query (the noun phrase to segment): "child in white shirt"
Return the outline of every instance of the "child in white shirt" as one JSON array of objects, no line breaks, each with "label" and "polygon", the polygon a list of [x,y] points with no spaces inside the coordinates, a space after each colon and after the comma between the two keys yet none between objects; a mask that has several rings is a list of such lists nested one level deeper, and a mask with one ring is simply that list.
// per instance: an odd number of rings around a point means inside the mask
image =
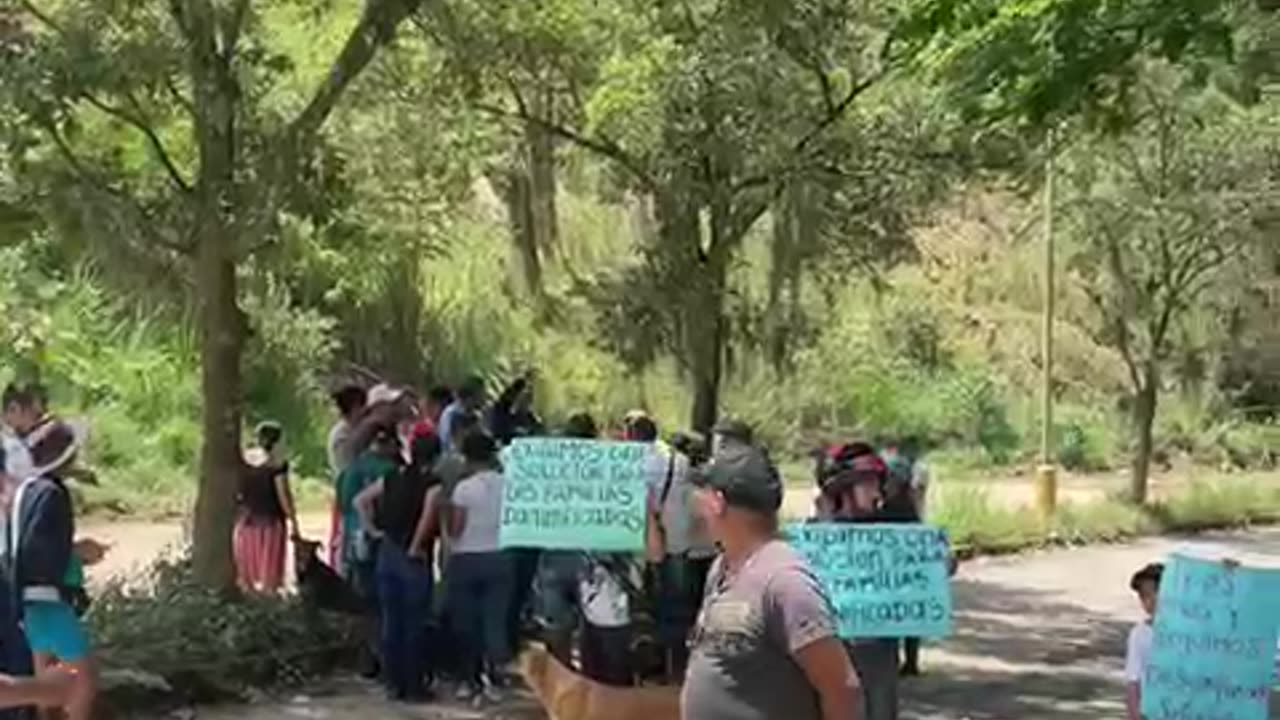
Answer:
[{"label": "child in white shirt", "polygon": [[582,641],[582,673],[596,681],[612,685],[627,686],[632,684],[630,660],[631,622],[629,597],[624,583],[633,584],[634,579],[630,562],[626,556],[595,556],[586,567],[580,583],[579,594],[585,624]]},{"label": "child in white shirt", "polygon": [[1153,639],[1152,623],[1156,610],[1159,587],[1163,571],[1163,565],[1159,563],[1151,563],[1135,573],[1131,580],[1130,587],[1137,595],[1147,617],[1135,625],[1130,632],[1128,640],[1125,666],[1126,696],[1127,720],[1142,720],[1141,707],[1141,688],[1150,656]]}]

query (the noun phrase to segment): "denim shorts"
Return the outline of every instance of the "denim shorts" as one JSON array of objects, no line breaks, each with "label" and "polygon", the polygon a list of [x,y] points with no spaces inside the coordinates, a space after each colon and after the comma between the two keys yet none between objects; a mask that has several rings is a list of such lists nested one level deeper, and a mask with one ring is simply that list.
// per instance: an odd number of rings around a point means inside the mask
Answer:
[{"label": "denim shorts", "polygon": [[89,640],[87,632],[71,606],[65,602],[27,601],[24,606],[24,628],[33,653],[50,655],[63,662],[75,662],[83,659],[89,655]]}]

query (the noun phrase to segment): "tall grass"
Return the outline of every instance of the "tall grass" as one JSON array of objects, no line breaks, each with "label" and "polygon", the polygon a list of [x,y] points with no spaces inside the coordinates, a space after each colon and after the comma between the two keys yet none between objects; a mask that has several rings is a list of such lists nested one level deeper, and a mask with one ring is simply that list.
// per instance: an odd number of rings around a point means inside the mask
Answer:
[{"label": "tall grass", "polygon": [[1176,491],[1160,503],[1149,507],[1138,507],[1116,498],[1079,503],[1061,502],[1050,517],[1042,518],[1031,508],[999,502],[988,489],[979,485],[963,483],[935,487],[930,498],[930,521],[947,529],[954,546],[966,552],[989,553],[1008,552],[1046,545],[1112,542],[1153,533],[1241,527],[1252,523],[1280,521],[1280,488],[1261,476],[1248,478],[1225,477],[1198,481]]}]

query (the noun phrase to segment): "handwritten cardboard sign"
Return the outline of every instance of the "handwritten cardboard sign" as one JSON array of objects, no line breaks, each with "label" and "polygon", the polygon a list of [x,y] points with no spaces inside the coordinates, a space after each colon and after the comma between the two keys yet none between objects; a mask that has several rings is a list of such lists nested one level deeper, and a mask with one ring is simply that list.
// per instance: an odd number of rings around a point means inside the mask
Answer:
[{"label": "handwritten cardboard sign", "polygon": [[798,524],[787,529],[792,546],[804,555],[826,589],[838,615],[840,636],[846,638],[903,637],[945,637],[952,631],[952,601],[949,574],[949,545],[945,532],[937,528],[918,524]]},{"label": "handwritten cardboard sign", "polygon": [[1258,569],[1175,555],[1166,567],[1161,583],[1153,630],[1152,652],[1141,686],[1143,716],[1151,720],[1266,720],[1280,611],[1280,571]]},{"label": "handwritten cardboard sign", "polygon": [[641,551],[644,545],[646,487],[645,470],[649,449],[645,444],[560,438],[524,438],[515,440],[503,455],[505,484],[500,533],[501,547],[524,547],[622,552]]}]

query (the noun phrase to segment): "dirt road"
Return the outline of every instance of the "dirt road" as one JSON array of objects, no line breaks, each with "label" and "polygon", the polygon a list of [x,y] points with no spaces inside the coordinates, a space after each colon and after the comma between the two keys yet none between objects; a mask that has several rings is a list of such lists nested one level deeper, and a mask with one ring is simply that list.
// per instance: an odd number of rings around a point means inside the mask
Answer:
[{"label": "dirt road", "polygon": [[[1137,567],[1183,548],[1280,566],[1280,527],[1247,533],[1208,535],[1190,539],[1158,538],[1125,545],[1050,551],[1014,557],[976,560],[962,565],[955,582],[956,634],[944,643],[924,649],[925,676],[903,685],[904,717],[913,720],[1102,720],[1123,717],[1121,674],[1126,633],[1140,613],[1126,583]],[[369,687],[344,682],[337,693],[324,697],[305,696],[279,703],[263,702],[250,707],[205,708],[196,713],[199,720],[264,720],[280,718],[309,718],[317,720],[372,720],[481,718],[477,713],[438,707],[405,708],[386,705]],[[508,719],[540,717],[526,706],[488,715]]]}]

